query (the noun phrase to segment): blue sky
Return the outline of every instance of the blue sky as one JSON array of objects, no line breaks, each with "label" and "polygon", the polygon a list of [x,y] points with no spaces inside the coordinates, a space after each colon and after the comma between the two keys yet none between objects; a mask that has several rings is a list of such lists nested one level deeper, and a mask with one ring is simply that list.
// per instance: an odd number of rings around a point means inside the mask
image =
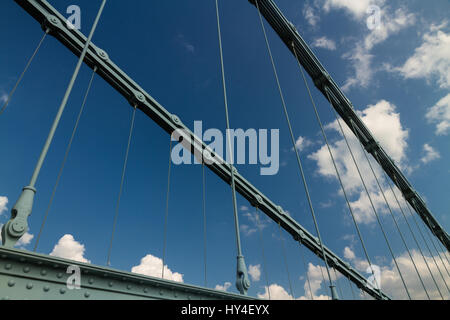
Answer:
[{"label": "blue sky", "polygon": [[[403,171],[445,229],[449,231],[450,87],[450,5],[448,1],[327,0],[299,1],[277,0],[277,4],[296,27],[337,83],[341,85],[368,127]],[[93,39],[95,44],[107,51],[112,60],[167,109],[177,114],[191,130],[195,120],[203,120],[203,128],[225,129],[225,124],[214,1],[157,2],[133,0],[129,3],[109,0]],[[105,265],[132,111],[127,102],[100,78],[96,77],[39,246],[38,251]],[[238,171],[314,234],[314,228],[299,175],[272,69],[255,7],[243,0],[220,1],[220,9],[231,128],[280,129],[280,170],[275,176],[261,176],[259,165],[237,165]],[[4,113],[0,117],[0,224],[5,223],[22,187],[27,184],[76,62],[76,57],[52,37],[48,37]],[[139,111],[136,120],[111,261],[114,268],[139,271],[153,276],[159,270],[163,247],[163,230],[170,136]],[[323,240],[335,252],[348,260],[366,276],[364,256],[347,208],[340,191],[295,59],[269,26],[269,39],[306,173]],[[172,166],[166,263],[174,279],[201,286],[204,282],[202,194],[201,166],[197,165]],[[323,122],[371,258],[382,270],[382,288],[398,299],[405,296],[388,251],[336,125],[330,106],[317,90],[312,91]],[[208,171],[206,176],[207,254],[207,286],[213,288],[217,285],[234,292],[236,252],[230,187]],[[0,5],[0,101],[8,94],[42,35],[39,25],[13,1],[2,1]],[[83,66],[39,178],[29,233],[20,246],[32,250],[91,72]],[[326,298],[328,291],[319,274],[323,264],[311,253],[299,248],[288,234],[282,233],[295,299],[308,295],[305,279],[309,274],[316,298]],[[261,297],[267,292],[254,209],[238,195],[243,250],[248,266],[252,265],[252,286],[248,294]],[[263,242],[272,297],[291,298],[278,226],[262,217]],[[409,286],[417,298],[425,297],[367,164],[362,169]],[[88,34],[100,1],[61,0],[50,2],[63,14],[69,5],[76,4],[81,8],[81,32]],[[392,197],[388,197],[430,292],[437,298],[438,293]],[[366,25],[368,5],[380,7],[381,26],[371,31]],[[448,294],[429,253],[427,258],[444,294]],[[338,277],[344,297],[352,298],[348,282]],[[307,271],[303,266],[300,249],[306,255]],[[448,284],[448,275],[440,265]]]}]

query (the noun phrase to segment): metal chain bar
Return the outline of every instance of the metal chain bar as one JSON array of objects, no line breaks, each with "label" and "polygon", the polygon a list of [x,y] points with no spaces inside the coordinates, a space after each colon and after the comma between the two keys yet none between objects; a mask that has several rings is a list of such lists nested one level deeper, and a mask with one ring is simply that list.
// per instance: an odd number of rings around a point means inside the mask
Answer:
[{"label": "metal chain bar", "polygon": [[435,230],[436,235],[448,250],[450,250],[450,237],[435,218],[420,196],[413,188],[409,182],[392,160],[375,140],[371,133],[354,110],[352,104],[328,73],[295,28],[294,24],[287,19],[276,5],[273,0],[258,0],[259,4],[254,0],[248,0],[254,5],[258,4],[258,11],[262,13],[274,30],[289,49],[292,50],[291,43],[294,42],[295,47],[300,54],[302,63],[308,73],[314,81],[317,88],[326,96],[325,91],[327,87],[331,92],[331,102],[334,108],[340,115],[350,128],[352,126],[350,122],[351,120],[358,131],[353,131],[365,148],[371,153],[375,151],[379,154],[381,162],[380,164],[393,181],[397,181],[399,189],[410,204],[416,202],[416,208],[417,212],[429,229]]},{"label": "metal chain bar", "polygon": [[[137,104],[138,108],[169,134],[178,128],[187,132],[192,136],[190,151],[196,154],[200,154],[204,151],[212,150],[186,126],[179,117],[171,113],[113,62],[112,58],[103,50],[91,43],[84,62],[91,68],[98,66],[97,74],[107,82],[133,106]],[[292,235],[294,239],[302,244],[321,259],[326,259],[335,266],[338,271],[352,280],[358,288],[378,299],[391,299],[384,292],[376,290],[368,284],[364,276],[327,247],[323,245],[325,252],[324,257],[318,239],[314,236],[300,224],[282,210],[281,206],[272,200],[236,171],[234,175],[236,190],[246,199],[252,203],[259,198],[258,208],[268,217],[276,223],[280,222],[282,228]],[[39,23],[51,27],[51,34],[76,55],[80,55],[87,39],[79,30],[68,28],[64,22],[66,18],[54,8],[45,0],[14,0]],[[219,157],[216,157],[220,160],[205,164],[210,170],[226,183],[230,185],[231,165]]]}]

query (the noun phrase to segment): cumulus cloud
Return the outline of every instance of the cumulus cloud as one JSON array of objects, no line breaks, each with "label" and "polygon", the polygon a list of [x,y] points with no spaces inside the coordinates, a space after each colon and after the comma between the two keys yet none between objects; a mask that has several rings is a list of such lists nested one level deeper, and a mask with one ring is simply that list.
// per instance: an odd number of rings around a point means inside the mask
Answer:
[{"label": "cumulus cloud", "polygon": [[[356,1],[350,0],[325,0],[322,7],[326,13],[332,10],[342,10],[351,16],[358,24],[363,25],[367,32],[362,33],[364,36],[356,41],[354,47],[349,51],[345,53],[342,57],[350,61],[352,65],[353,73],[346,81],[342,87],[346,91],[353,87],[360,87],[367,88],[374,75],[378,70],[372,67],[372,63],[374,56],[371,52],[374,47],[388,39],[391,36],[410,26],[414,25],[416,19],[415,15],[411,13],[404,7],[399,7],[395,9],[389,6],[385,0],[360,0]],[[372,8],[378,8],[380,23],[375,27],[370,29],[366,26],[368,21],[373,13]]]},{"label": "cumulus cloud", "polygon": [[261,272],[261,264],[253,265],[250,264],[248,269],[248,273],[253,281],[258,281],[260,280]]},{"label": "cumulus cloud", "polygon": [[366,15],[367,9],[370,5],[376,5],[380,6],[386,1],[382,0],[360,0],[356,1],[352,0],[325,0],[323,4],[323,8],[327,13],[332,9],[339,9],[343,10],[348,13],[354,18],[358,20],[362,20]]},{"label": "cumulus cloud", "polygon": [[[153,277],[162,278],[162,266],[163,264],[162,259],[157,257],[150,254],[148,254],[142,258],[139,265],[132,267],[131,272],[145,275]],[[164,265],[164,279],[166,279],[178,282],[183,282],[183,274],[170,270],[167,265]]]},{"label": "cumulus cloud", "polygon": [[6,211],[8,210],[7,206],[8,202],[8,198],[5,196],[0,196],[0,215],[1,215]]},{"label": "cumulus cloud", "polygon": [[85,246],[79,242],[75,240],[71,234],[65,234],[58,242],[54,247],[50,255],[71,260],[73,260],[85,263],[89,263],[91,262],[84,257],[85,250]]},{"label": "cumulus cloud", "polygon": [[[400,114],[396,112],[396,106],[382,99],[374,105],[370,105],[364,110],[358,113],[361,119],[377,139],[382,147],[401,168],[407,168],[406,157],[408,130],[404,129],[400,120]],[[358,172],[344,139],[340,138],[330,145],[337,166],[346,191],[349,196],[356,220],[363,223],[370,223],[375,221],[370,201],[361,182]],[[376,209],[388,213],[384,200],[357,139],[344,122],[340,121],[360,170],[365,179],[373,203]],[[308,158],[315,161],[320,175],[326,178],[338,179],[326,145],[322,145],[318,150],[310,154]],[[325,126],[326,129],[340,133],[339,124],[335,121]],[[381,169],[372,160],[372,165],[383,187],[383,182]],[[389,189],[384,191],[388,201],[396,201]]]},{"label": "cumulus cloud", "polygon": [[416,48],[413,55],[407,59],[403,66],[389,69],[394,72],[398,72],[406,79],[413,79],[424,78],[428,80],[435,79],[441,88],[450,88],[450,33],[443,31],[448,24],[449,23],[445,22],[440,25],[432,25],[429,31],[423,35],[423,43],[417,48]]},{"label": "cumulus cloud", "polygon": [[[299,136],[296,141],[295,145],[298,151],[302,151],[312,145],[313,145],[313,142],[307,138],[303,136]],[[294,151],[293,147],[292,150],[293,151]]]},{"label": "cumulus cloud", "polygon": [[436,129],[435,133],[438,135],[445,135],[450,133],[450,93],[438,101],[435,105],[428,109],[427,114],[426,112],[426,117],[428,121],[436,124]]},{"label": "cumulus cloud", "polygon": [[[428,268],[429,267],[445,299],[449,299],[450,297],[444,283],[443,277],[447,283],[450,283],[450,276],[445,272],[441,272],[445,269],[443,263],[447,269],[450,267],[446,259],[440,260],[439,255],[434,256],[426,255],[423,258],[419,251],[415,250],[411,250],[411,254],[423,281],[429,295],[431,299],[441,299],[439,292],[435,284]],[[380,267],[381,290],[390,296],[395,299],[407,299],[407,295],[399,274],[396,268],[393,259],[391,261]],[[407,285],[410,294],[413,299],[427,299],[426,293],[421,284],[413,264],[407,252],[405,252],[395,257]],[[368,263],[357,257],[353,254],[354,259],[349,259],[355,264],[355,268],[365,273]],[[347,246],[346,250],[352,251]],[[435,262],[438,261],[439,269]],[[442,251],[441,255],[446,253]]]},{"label": "cumulus cloud", "polygon": [[269,291],[270,293],[270,299],[273,300],[294,300],[293,296],[288,293],[283,287],[277,284],[270,284],[269,287],[265,286],[264,287],[264,293],[258,293],[257,295],[259,299],[269,299]]},{"label": "cumulus cloud", "polygon": [[226,282],[222,285],[217,285],[215,286],[215,290],[226,291],[231,287],[231,283],[230,282]]},{"label": "cumulus cloud", "polygon": [[425,154],[421,159],[421,161],[425,164],[426,164],[432,161],[440,158],[440,155],[438,151],[437,151],[432,147],[428,144],[426,144],[428,143],[424,144],[423,149]]},{"label": "cumulus cloud", "polygon": [[336,44],[333,40],[326,38],[328,37],[323,36],[315,39],[312,44],[312,47],[314,47],[326,49],[331,50],[331,51],[336,50]]},{"label": "cumulus cloud", "polygon": [[317,11],[314,5],[311,5],[307,2],[306,2],[303,9],[303,14],[307,22],[313,27],[315,27],[320,20],[320,18],[316,11]]}]

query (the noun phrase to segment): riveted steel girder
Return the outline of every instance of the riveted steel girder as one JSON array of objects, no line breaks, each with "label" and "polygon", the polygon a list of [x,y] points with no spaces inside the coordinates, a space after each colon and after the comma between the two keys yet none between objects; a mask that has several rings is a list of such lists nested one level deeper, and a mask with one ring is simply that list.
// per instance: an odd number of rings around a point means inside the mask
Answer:
[{"label": "riveted steel girder", "polygon": [[[55,300],[113,300],[118,299],[123,300],[127,299],[139,300],[143,299],[154,300],[256,300],[251,297],[199,287],[177,282],[155,278],[133,273],[115,270],[86,263],[82,263],[56,257],[33,253],[23,250],[0,247],[0,299]],[[79,286],[77,290],[71,278],[75,275],[73,266],[79,267]]]},{"label": "riveted steel girder", "polygon": [[[311,77],[319,90],[330,102],[355,135],[361,142],[368,153],[370,153],[392,180],[426,225],[450,252],[450,238],[448,234],[437,221],[425,203],[390,157],[374,138],[369,130],[354,110],[352,104],[328,73],[300,35],[293,24],[285,17],[281,11],[272,0],[258,0],[259,7],[262,14],[295,57],[293,46],[294,44],[299,61]],[[255,5],[255,0],[248,1]]]},{"label": "riveted steel girder", "polygon": [[[202,154],[204,149],[209,150],[207,146],[187,128],[177,116],[170,113],[114,63],[105,51],[99,48],[95,44],[91,43],[84,61],[91,68],[97,67],[97,73],[123,96],[128,100],[131,105],[135,106],[156,122],[162,128],[171,135],[177,128],[189,133],[191,139],[185,139],[183,143],[188,143],[190,151],[195,154]],[[360,289],[377,299],[391,299],[380,290],[373,288],[361,274],[324,245],[325,256],[322,255],[321,247],[318,239],[286,213],[281,207],[273,202],[235,170],[235,180],[236,190],[253,205],[258,206],[258,208],[290,234],[295,240],[302,244],[322,259],[327,259],[328,264],[350,279]],[[50,33],[76,55],[79,56],[86,41],[86,37],[78,30],[68,28],[62,15],[45,0],[14,0],[46,29],[50,28]],[[222,159],[216,155],[217,160],[205,165],[229,185],[231,177],[231,166]]]}]

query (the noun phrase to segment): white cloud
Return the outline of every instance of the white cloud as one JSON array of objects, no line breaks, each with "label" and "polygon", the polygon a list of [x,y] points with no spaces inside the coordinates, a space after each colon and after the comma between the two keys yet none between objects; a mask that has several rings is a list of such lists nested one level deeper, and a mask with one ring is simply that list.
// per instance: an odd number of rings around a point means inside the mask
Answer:
[{"label": "white cloud", "polygon": [[5,196],[0,196],[0,215],[4,214],[2,213],[8,210],[7,206],[8,202],[8,198]]},{"label": "white cloud", "polygon": [[258,281],[260,280],[261,272],[261,265],[259,264],[255,265],[251,265],[251,263],[249,266],[248,273],[253,281]]},{"label": "white cloud", "polygon": [[344,257],[349,260],[351,260],[355,259],[355,254],[349,247],[345,247],[344,250]]},{"label": "white cloud", "polygon": [[217,285],[215,286],[215,290],[225,291],[229,291],[227,290],[231,287],[231,283],[229,282],[225,282],[224,285]]},{"label": "white cloud", "polygon": [[294,298],[281,286],[277,284],[272,284],[268,287],[264,285],[264,293],[258,293],[257,295],[259,299],[269,299],[269,290],[270,292],[270,299],[273,300],[293,300]]},{"label": "white cloud", "polygon": [[447,22],[445,22],[438,26],[433,25],[430,27],[430,31],[423,36],[423,43],[417,48],[415,50],[413,55],[407,59],[403,66],[389,69],[392,71],[399,72],[405,79],[424,78],[428,80],[435,78],[441,88],[450,88],[450,33],[447,33],[442,30],[447,26]]},{"label": "white cloud", "polygon": [[[438,291],[427,267],[427,263],[441,291],[446,299],[450,297],[440,276],[438,268],[434,262],[438,260],[441,271],[445,270],[438,255],[434,256],[429,256],[425,255],[425,261],[419,251],[412,249],[411,254],[431,299],[441,299]],[[380,271],[381,287],[382,291],[395,299],[407,299],[406,291],[392,259],[390,262],[381,267]],[[413,264],[407,252],[405,252],[395,257],[406,283],[412,299],[427,299],[426,294],[421,284]],[[355,264],[356,269],[364,273],[368,265],[367,262],[355,256],[351,261]],[[442,272],[443,277],[448,284],[450,281],[450,277],[447,272]],[[450,267],[446,259],[442,259],[447,269]]]},{"label": "white cloud", "polygon": [[365,12],[370,5],[376,5],[380,7],[380,12],[381,22],[377,27],[370,30],[367,28],[364,38],[357,41],[353,49],[343,55],[343,58],[349,60],[355,73],[347,79],[342,88],[345,91],[358,86],[365,88],[369,85],[372,78],[376,71],[372,67],[372,62],[374,55],[370,53],[374,47],[388,39],[389,37],[414,24],[416,19],[414,14],[410,13],[405,8],[397,8],[392,14],[390,6],[383,6],[384,0],[377,1],[373,0],[356,1],[348,0],[326,0],[324,7],[325,10],[336,9],[344,9],[351,14],[360,23],[366,23],[365,18],[370,16]]},{"label": "white cloud", "polygon": [[428,144],[424,144],[423,149],[425,153],[425,154],[421,159],[422,162],[426,164],[432,161],[440,158],[440,156],[439,152],[435,150],[435,149]]},{"label": "white cloud", "polygon": [[24,247],[28,245],[34,237],[35,236],[29,233],[27,231],[17,242],[15,246],[18,247]]},{"label": "white cloud", "polygon": [[71,260],[87,263],[91,262],[85,258],[84,255],[85,250],[85,246],[75,240],[71,234],[65,234],[58,242],[54,247],[50,255]]},{"label": "white cloud", "polygon": [[323,9],[328,12],[332,9],[341,9],[352,15],[355,19],[360,20],[364,18],[366,14],[367,8],[371,5],[377,5],[381,6],[384,2],[384,0],[360,0],[356,1],[352,0],[325,0],[323,5]]},{"label": "white cloud", "polygon": [[[297,150],[302,151],[306,148],[312,145],[313,143],[312,141],[305,137],[301,136],[299,136],[296,141],[295,145],[297,149]],[[292,150],[293,151],[294,151],[293,147]]]},{"label": "white cloud", "polygon": [[326,38],[328,37],[322,36],[324,37],[317,38],[313,41],[312,46],[312,47],[316,47],[331,50],[336,50],[336,44],[333,40]]},{"label": "white cloud", "polygon": [[[406,157],[408,130],[403,128],[400,119],[400,114],[395,112],[396,106],[384,100],[380,100],[376,105],[370,105],[364,110],[358,113],[361,119],[373,134],[390,157],[401,167],[406,168]],[[346,191],[350,198],[352,208],[355,214],[355,217],[358,222],[369,223],[375,221],[370,202],[361,182],[357,169],[348,150],[345,140],[341,138],[330,145],[333,155]],[[350,145],[351,148],[372,198],[375,207],[382,212],[388,212],[385,207],[384,200],[375,180],[360,146],[359,142],[351,131],[342,120],[340,121]],[[327,178],[338,179],[326,145],[322,145],[319,149],[308,156],[309,159],[316,161],[318,168],[318,173]],[[372,160],[372,164],[381,184],[383,185],[382,173],[380,168]],[[335,121],[325,126],[326,130],[333,130],[340,133],[339,125]],[[391,192],[384,190],[388,201],[395,201]],[[372,158],[369,154],[369,159]]]},{"label": "white cloud", "polygon": [[426,116],[429,122],[436,123],[436,135],[445,135],[450,133],[450,93],[449,93],[435,104],[435,105],[428,109]]},{"label": "white cloud", "polygon": [[314,7],[307,3],[305,3],[303,10],[303,14],[308,23],[312,26],[315,27],[320,20],[320,18],[316,12],[316,10]]},{"label": "white cloud", "polygon": [[[157,257],[150,254],[148,254],[142,258],[139,265],[132,267],[131,272],[145,275],[153,277],[162,278],[162,263],[163,265],[162,259]],[[178,282],[183,282],[183,274],[170,270],[167,265],[164,265],[164,279],[166,279]]]}]

